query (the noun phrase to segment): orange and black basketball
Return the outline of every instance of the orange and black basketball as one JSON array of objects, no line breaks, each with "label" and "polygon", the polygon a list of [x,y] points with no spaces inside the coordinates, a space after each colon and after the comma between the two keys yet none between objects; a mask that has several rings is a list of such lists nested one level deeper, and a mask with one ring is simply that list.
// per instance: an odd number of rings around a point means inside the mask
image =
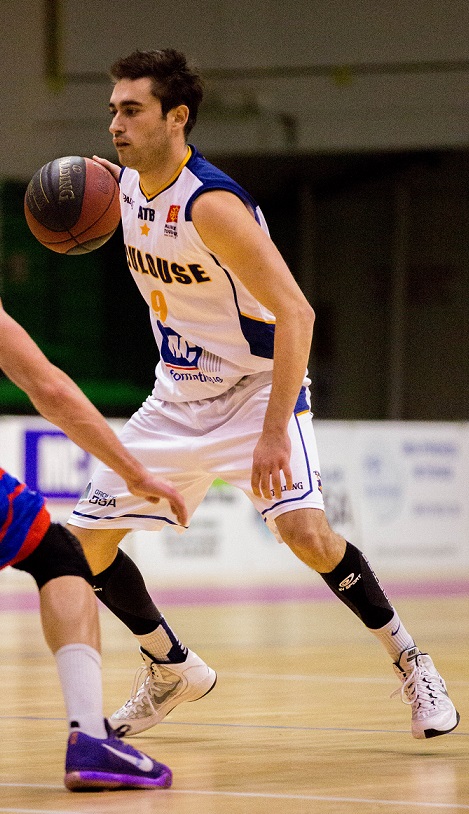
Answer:
[{"label": "orange and black basketball", "polygon": [[113,176],[105,167],[89,158],[77,156],[66,156],[51,161],[39,169],[32,178],[25,193],[24,206],[26,220],[31,231],[41,244],[56,252],[73,255],[85,253],[95,250],[107,241],[117,229],[120,219],[119,187]]}]

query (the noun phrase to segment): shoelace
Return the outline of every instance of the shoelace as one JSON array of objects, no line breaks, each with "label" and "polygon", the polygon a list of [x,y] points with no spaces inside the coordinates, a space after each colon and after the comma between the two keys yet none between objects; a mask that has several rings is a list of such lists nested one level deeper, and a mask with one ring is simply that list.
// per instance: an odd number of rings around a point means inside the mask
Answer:
[{"label": "shoelace", "polygon": [[124,704],[124,709],[132,709],[137,711],[144,710],[146,704],[153,706],[147,687],[151,674],[151,670],[145,665],[143,665],[137,669],[134,679],[129,700]]},{"label": "shoelace", "polygon": [[[138,668],[136,673],[134,679],[131,691],[131,698],[135,697],[140,694],[140,691],[146,683],[146,679],[150,677],[151,673],[150,668],[143,664]],[[140,683],[142,685],[140,688]]]},{"label": "shoelace", "polygon": [[438,694],[445,690],[441,677],[432,675],[422,668],[415,665],[400,687],[391,694],[391,698],[399,694],[404,704],[410,705],[419,702],[422,709],[429,710],[434,710],[436,706],[435,702],[438,698]]},{"label": "shoelace", "polygon": [[137,711],[144,711],[146,704],[151,708],[149,709],[156,710],[149,691],[150,683],[152,679],[156,680],[158,675],[162,681],[163,679],[155,665],[154,669],[157,675],[145,663],[137,669],[132,686],[130,698],[123,707]]}]

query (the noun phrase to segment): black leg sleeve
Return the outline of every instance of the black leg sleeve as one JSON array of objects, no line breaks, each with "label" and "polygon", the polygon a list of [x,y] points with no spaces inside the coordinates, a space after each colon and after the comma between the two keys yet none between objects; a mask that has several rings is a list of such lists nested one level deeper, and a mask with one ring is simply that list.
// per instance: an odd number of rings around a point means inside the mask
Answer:
[{"label": "black leg sleeve", "polygon": [[38,547],[27,557],[11,567],[31,574],[36,581],[39,590],[49,581],[64,576],[78,576],[93,584],[93,577],[81,546],[78,540],[67,528],[57,523],[52,523]]},{"label": "black leg sleeve", "polygon": [[97,597],[136,635],[146,634],[155,630],[162,618],[160,613],[154,604],[147,590],[141,573],[135,564],[126,553],[119,549],[114,562],[102,572],[93,577],[93,586]]},{"label": "black leg sleeve", "polygon": [[394,610],[366,558],[356,547],[347,542],[347,546],[343,559],[331,573],[319,574],[335,594],[345,604],[360,618],[367,627],[374,629],[382,627],[388,623],[394,614]]}]

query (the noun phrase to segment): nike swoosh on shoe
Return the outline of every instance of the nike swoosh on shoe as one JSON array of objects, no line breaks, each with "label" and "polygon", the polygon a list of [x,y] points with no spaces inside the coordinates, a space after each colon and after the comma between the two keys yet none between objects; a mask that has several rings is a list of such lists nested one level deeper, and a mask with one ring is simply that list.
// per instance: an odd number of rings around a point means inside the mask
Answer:
[{"label": "nike swoosh on shoe", "polygon": [[168,691],[159,695],[153,690],[151,694],[154,701],[158,704],[162,704],[169,696],[173,695],[175,690],[179,686],[179,682],[175,683]]},{"label": "nike swoosh on shoe", "polygon": [[153,762],[151,758],[141,753],[138,753],[139,756],[126,753],[120,751],[107,744],[103,743],[102,746],[115,755],[125,761],[134,765],[140,770],[144,772],[150,772],[153,768]]}]

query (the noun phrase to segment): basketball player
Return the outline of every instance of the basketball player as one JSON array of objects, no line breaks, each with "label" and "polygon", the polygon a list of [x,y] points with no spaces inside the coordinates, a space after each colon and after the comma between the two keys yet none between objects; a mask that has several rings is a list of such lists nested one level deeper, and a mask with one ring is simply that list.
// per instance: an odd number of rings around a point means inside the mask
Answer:
[{"label": "basketball player", "polygon": [[[52,523],[43,498],[0,468],[0,570],[8,565],[31,574],[36,581],[40,595],[41,620],[46,641],[55,657],[66,708],[70,733],[67,747],[65,785],[70,789],[168,787],[171,783],[171,770],[122,742],[103,716],[99,622],[95,597],[91,587],[92,575],[81,548],[75,537],[61,525]],[[3,309],[0,301],[0,368],[29,395],[39,412],[59,426],[80,446],[113,466],[127,484],[131,493],[144,497],[153,506],[163,497],[171,502],[175,515],[183,524],[186,520],[184,501],[172,486],[148,473],[122,446],[104,419],[74,383],[61,371],[49,362],[26,332]]]},{"label": "basketball player", "polygon": [[[102,160],[119,181],[125,250],[130,271],[149,308],[150,318],[160,355],[153,393],[127,423],[120,438],[125,446],[144,464],[175,484],[183,492],[191,517],[216,476],[244,490],[271,530],[308,566],[319,573],[331,589],[376,636],[390,656],[400,680],[403,700],[412,706],[412,735],[418,739],[441,735],[454,729],[460,719],[430,656],[419,651],[362,553],[330,528],[324,510],[319,464],[311,416],[306,370],[315,316],[268,234],[263,215],[248,192],[204,159],[187,141],[202,97],[202,82],[181,53],[168,49],[134,53],[117,61],[110,70],[114,83],[110,101],[110,130],[121,167]],[[214,687],[215,673],[195,654],[182,645],[151,600],[135,564],[117,546],[129,529],[159,529],[165,524],[178,525],[169,505],[162,502],[157,509],[131,494],[120,477],[101,464],[93,476],[87,495],[78,503],[69,521],[84,547],[101,600],[129,627],[139,642],[147,675],[135,695],[111,717],[112,724],[124,724],[131,735],[157,724],[177,703],[198,699]],[[97,493],[112,496],[114,508],[98,508],[93,498]]]}]

